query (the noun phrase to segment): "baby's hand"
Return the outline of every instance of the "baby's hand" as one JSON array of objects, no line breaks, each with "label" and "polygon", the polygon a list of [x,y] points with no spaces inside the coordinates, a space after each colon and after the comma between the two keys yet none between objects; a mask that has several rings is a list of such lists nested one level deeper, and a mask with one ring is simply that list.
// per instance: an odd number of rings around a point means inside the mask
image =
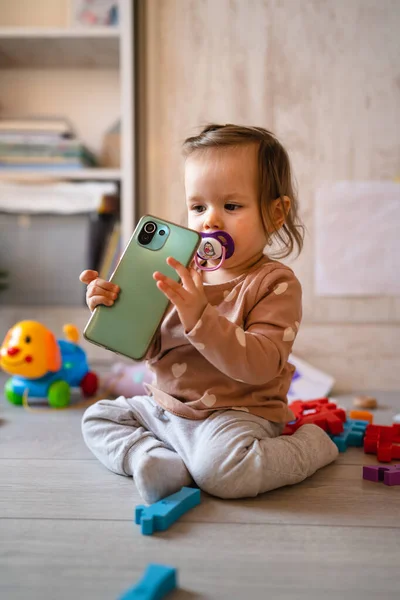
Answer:
[{"label": "baby's hand", "polygon": [[96,306],[101,304],[107,306],[112,306],[118,295],[120,290],[119,286],[106,281],[98,277],[98,272],[93,270],[84,270],[79,277],[80,281],[87,285],[86,300],[88,307],[92,312]]},{"label": "baby's hand", "polygon": [[167,257],[167,264],[175,269],[180,278],[182,283],[178,283],[160,272],[153,273],[153,277],[157,282],[157,286],[174,305],[177,309],[178,314],[182,324],[187,332],[191,331],[198,321],[208,302],[203,286],[201,275],[194,269],[188,269],[172,257]]}]

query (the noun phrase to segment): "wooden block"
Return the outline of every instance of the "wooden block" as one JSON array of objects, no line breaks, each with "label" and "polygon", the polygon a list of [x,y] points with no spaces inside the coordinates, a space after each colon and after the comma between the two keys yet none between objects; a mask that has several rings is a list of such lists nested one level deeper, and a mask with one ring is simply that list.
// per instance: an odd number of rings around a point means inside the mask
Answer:
[{"label": "wooden block", "polygon": [[366,409],[373,409],[377,408],[377,402],[376,398],[369,396],[356,396],[353,401],[353,405],[355,408]]}]

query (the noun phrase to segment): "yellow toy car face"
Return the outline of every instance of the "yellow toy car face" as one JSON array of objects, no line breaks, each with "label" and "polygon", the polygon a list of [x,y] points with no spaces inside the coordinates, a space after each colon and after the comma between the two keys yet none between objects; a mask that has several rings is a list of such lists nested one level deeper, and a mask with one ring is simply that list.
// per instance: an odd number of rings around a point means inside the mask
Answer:
[{"label": "yellow toy car face", "polygon": [[54,335],[45,326],[38,322],[34,321],[21,321],[11,328],[6,335],[0,350],[0,366],[4,371],[13,375],[19,375],[30,379],[43,377],[46,373],[57,371],[61,365],[61,357],[59,347]]}]

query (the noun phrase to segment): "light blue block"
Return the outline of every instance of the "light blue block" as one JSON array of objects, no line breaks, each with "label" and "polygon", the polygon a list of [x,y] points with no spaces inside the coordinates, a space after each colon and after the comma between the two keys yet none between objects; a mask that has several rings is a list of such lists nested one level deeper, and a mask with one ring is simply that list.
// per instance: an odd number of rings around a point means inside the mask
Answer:
[{"label": "light blue block", "polygon": [[342,433],[338,435],[330,436],[332,440],[337,446],[340,452],[345,452],[348,447],[362,447],[366,429],[370,422],[363,420],[347,419],[343,426],[344,428]]},{"label": "light blue block", "polygon": [[163,531],[167,529],[186,512],[200,503],[201,496],[200,489],[196,488],[183,487],[180,491],[165,498],[149,506],[140,505],[136,507],[135,514],[135,523],[141,525],[141,531],[143,535],[151,535],[155,531]]},{"label": "light blue block", "polygon": [[132,588],[126,591],[123,595],[119,597],[119,600],[160,600],[168,593],[177,588],[177,573],[175,568],[167,566],[154,564],[149,564],[145,573],[140,581]]}]

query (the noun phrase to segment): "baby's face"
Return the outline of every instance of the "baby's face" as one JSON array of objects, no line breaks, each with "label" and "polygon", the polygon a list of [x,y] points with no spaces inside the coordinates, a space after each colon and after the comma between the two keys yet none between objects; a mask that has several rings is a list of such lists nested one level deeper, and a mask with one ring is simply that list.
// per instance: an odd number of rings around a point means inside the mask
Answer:
[{"label": "baby's face", "polygon": [[200,232],[210,232],[218,230],[226,230],[232,237],[235,244],[235,254],[223,264],[228,268],[243,264],[262,253],[267,241],[262,222],[258,199],[258,170],[257,159],[258,149],[255,144],[245,146],[227,147],[219,149],[209,148],[195,152],[187,158],[185,166],[185,186],[188,215],[188,227]]}]

